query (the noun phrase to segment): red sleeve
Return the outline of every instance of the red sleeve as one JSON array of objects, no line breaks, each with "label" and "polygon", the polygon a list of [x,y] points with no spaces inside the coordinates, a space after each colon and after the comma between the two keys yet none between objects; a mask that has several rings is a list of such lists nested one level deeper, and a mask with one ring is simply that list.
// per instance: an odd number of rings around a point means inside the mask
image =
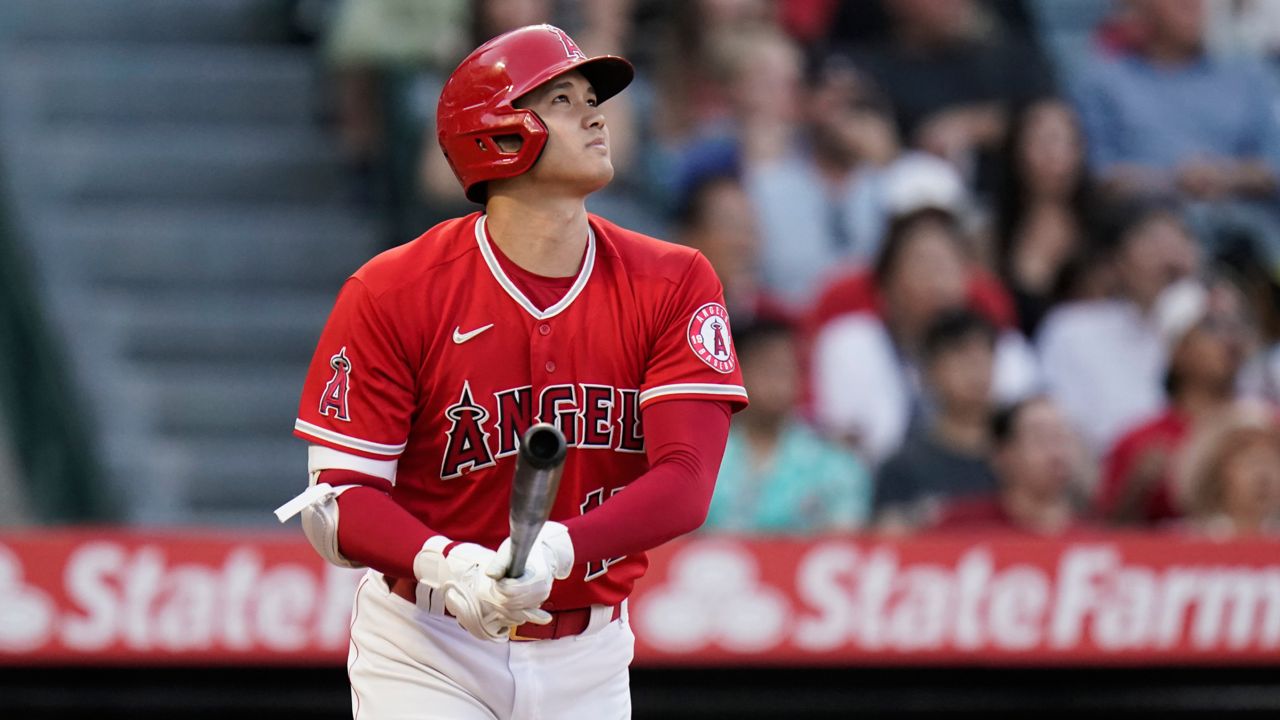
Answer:
[{"label": "red sleeve", "polygon": [[1120,439],[1104,459],[1101,476],[1095,496],[1095,511],[1104,518],[1115,512],[1124,493],[1126,484],[1133,469],[1134,462],[1138,454],[1139,444],[1136,437],[1131,434]]},{"label": "red sleeve", "polygon": [[353,277],[344,285],[322,334],[307,374],[294,433],[308,441],[346,453],[383,461],[397,459],[404,449],[415,400],[415,372],[403,349],[402,339],[392,330],[396,323],[383,316],[371,293],[359,279]]},{"label": "red sleeve", "polygon": [[323,470],[317,482],[333,485],[359,485],[342,493],[338,498],[338,547],[343,557],[391,576],[406,578],[414,578],[413,561],[425,542],[436,534],[397,503],[388,494],[391,486],[386,480],[348,470]]},{"label": "red sleeve", "polygon": [[642,410],[655,402],[676,399],[698,399],[727,402],[735,412],[746,406],[747,397],[732,341],[730,326],[720,283],[709,263],[701,254],[696,254],[677,288],[667,295],[657,313],[657,333],[652,345],[639,397]]},{"label": "red sleeve", "polygon": [[1011,296],[997,276],[983,269],[972,270],[968,286],[968,299],[971,307],[985,316],[1000,329],[1011,329],[1017,327],[1017,313]]},{"label": "red sleeve", "polygon": [[643,552],[700,527],[706,518],[729,431],[731,410],[728,403],[697,400],[674,400],[653,404],[642,411],[650,470],[595,509],[565,522],[575,549],[575,563],[579,564]]}]

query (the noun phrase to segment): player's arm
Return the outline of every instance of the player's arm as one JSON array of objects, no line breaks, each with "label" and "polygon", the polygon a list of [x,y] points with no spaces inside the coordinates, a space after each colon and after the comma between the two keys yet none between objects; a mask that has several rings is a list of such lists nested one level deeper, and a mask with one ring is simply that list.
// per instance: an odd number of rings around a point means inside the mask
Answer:
[{"label": "player's arm", "polygon": [[376,294],[356,277],[346,282],[323,332],[305,382],[294,433],[311,444],[308,454],[309,488],[275,511],[281,522],[301,513],[304,534],[320,556],[341,567],[367,566],[396,577],[412,577],[433,588],[445,590],[445,604],[464,627],[478,637],[498,639],[509,624],[550,620],[544,612],[508,606],[511,595],[522,590],[523,577],[500,586],[483,573],[495,553],[478,545],[453,542],[427,527],[392,498],[399,457],[407,445],[411,416],[416,403],[416,370],[423,360],[406,349],[418,345],[403,335],[412,332],[413,324],[391,320],[400,316],[385,309]]},{"label": "player's arm", "polygon": [[731,338],[728,314],[724,307],[722,287],[705,257],[692,253],[676,285],[663,293],[655,306],[655,325],[640,395],[641,415],[650,470],[593,510],[566,522],[578,564],[642,552],[700,527],[706,518],[728,435],[732,412],[746,406],[747,399]]},{"label": "player's arm", "polygon": [[679,399],[651,404],[642,412],[650,470],[595,509],[564,522],[573,544],[575,563],[593,562],[649,550],[701,526],[707,517],[718,471],[729,433],[731,409],[728,403],[712,400]]},{"label": "player's arm", "polygon": [[336,524],[335,536],[338,554],[350,563],[368,567],[394,577],[415,577],[414,561],[428,541],[439,534],[429,528],[395,501],[390,495],[391,485],[382,479],[348,470],[331,469],[320,472],[318,481],[333,486],[347,486],[351,488],[336,499],[337,515],[342,521]]},{"label": "player's arm", "polygon": [[[309,489],[276,511],[282,522],[300,511],[305,535],[318,553],[327,560],[342,567],[368,566],[390,577],[413,578],[435,590],[442,591],[446,607],[463,628],[482,640],[503,640],[510,626],[533,622],[545,625],[552,617],[538,607],[545,598],[546,579],[527,573],[519,578],[497,581],[484,573],[496,556],[494,551],[472,543],[455,542],[429,528],[396,502],[391,493],[391,478],[368,474],[367,459],[332,452],[328,447],[311,446],[313,482]],[[336,466],[314,469],[317,455]]]}]

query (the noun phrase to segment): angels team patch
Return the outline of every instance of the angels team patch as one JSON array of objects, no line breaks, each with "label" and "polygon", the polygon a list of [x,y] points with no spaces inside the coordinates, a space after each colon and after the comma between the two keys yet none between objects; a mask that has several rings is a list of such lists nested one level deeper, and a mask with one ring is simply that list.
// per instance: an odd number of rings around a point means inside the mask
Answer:
[{"label": "angels team patch", "polygon": [[348,408],[348,397],[350,386],[351,363],[346,356],[346,346],[330,358],[330,367],[334,370],[334,374],[327,384],[320,402],[319,411],[321,416],[332,415],[336,420],[350,422],[350,416]]},{"label": "angels team patch", "polygon": [[708,303],[699,308],[692,317],[688,329],[688,338],[690,346],[697,357],[709,366],[721,373],[728,374],[735,369],[735,360],[732,348],[727,309],[718,303]]}]

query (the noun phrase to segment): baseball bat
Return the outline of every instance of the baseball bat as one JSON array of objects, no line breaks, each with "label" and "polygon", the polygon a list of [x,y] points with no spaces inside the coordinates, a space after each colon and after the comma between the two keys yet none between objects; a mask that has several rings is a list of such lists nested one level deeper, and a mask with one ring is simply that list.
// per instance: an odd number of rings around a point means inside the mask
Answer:
[{"label": "baseball bat", "polygon": [[535,540],[548,518],[557,493],[567,451],[567,444],[563,434],[556,426],[546,423],[539,423],[532,426],[524,433],[519,448],[512,487],[509,517],[512,557],[506,576],[512,578],[521,576]]}]

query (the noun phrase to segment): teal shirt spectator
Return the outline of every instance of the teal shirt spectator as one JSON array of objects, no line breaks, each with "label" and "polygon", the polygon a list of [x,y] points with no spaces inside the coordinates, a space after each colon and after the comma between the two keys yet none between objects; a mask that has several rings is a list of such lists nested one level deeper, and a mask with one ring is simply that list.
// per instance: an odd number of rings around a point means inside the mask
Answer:
[{"label": "teal shirt spectator", "polygon": [[863,526],[869,518],[873,485],[866,468],[853,453],[821,437],[801,423],[791,420],[783,428],[771,463],[766,467],[753,467],[745,434],[740,428],[732,429],[727,443],[705,529],[712,531],[774,533],[815,533],[834,530],[851,530]]}]

